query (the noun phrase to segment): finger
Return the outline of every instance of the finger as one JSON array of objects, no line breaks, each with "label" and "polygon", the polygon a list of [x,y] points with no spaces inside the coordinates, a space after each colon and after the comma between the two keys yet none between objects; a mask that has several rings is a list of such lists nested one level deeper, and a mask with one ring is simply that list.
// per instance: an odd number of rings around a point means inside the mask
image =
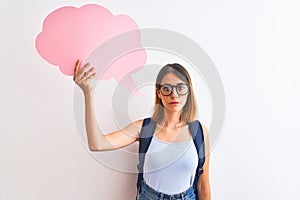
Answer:
[{"label": "finger", "polygon": [[86,81],[90,80],[96,76],[96,73],[94,73],[90,75],[85,81]]},{"label": "finger", "polygon": [[90,70],[83,75],[82,79],[83,81],[86,80],[91,76],[95,74],[96,76],[96,72],[94,72],[94,68],[91,68]]},{"label": "finger", "polygon": [[96,76],[96,73],[94,73],[90,75],[82,78],[77,82],[80,84],[85,82],[86,83],[91,79]]},{"label": "finger", "polygon": [[85,73],[84,72],[88,71],[85,69],[90,66],[90,63],[86,63],[78,73],[79,77],[83,77],[81,76]]},{"label": "finger", "polygon": [[77,75],[79,66],[80,65],[80,61],[79,58],[76,62],[74,70],[74,75]]},{"label": "finger", "polygon": [[86,73],[90,73],[95,71],[95,67],[91,67]]},{"label": "finger", "polygon": [[88,70],[89,71],[84,72],[83,77],[86,78],[92,74],[94,71],[95,73],[95,68],[93,67]]},{"label": "finger", "polygon": [[79,58],[76,62],[74,70],[73,80],[76,82],[77,79],[78,69],[80,65],[80,61]]},{"label": "finger", "polygon": [[87,67],[91,65],[88,63],[83,66],[83,67],[78,73],[76,77],[76,78],[79,82],[85,75],[84,74],[86,70]]}]

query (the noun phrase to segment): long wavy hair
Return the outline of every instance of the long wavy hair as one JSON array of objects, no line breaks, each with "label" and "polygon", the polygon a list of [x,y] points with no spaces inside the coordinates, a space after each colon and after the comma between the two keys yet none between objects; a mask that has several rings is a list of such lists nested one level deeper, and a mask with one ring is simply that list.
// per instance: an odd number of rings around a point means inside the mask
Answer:
[{"label": "long wavy hair", "polygon": [[162,68],[159,72],[156,79],[155,98],[155,102],[154,111],[152,115],[152,119],[158,123],[160,123],[164,121],[164,108],[163,104],[161,100],[158,96],[157,93],[158,87],[162,80],[165,75],[170,72],[174,74],[181,80],[188,84],[189,84],[189,91],[187,99],[185,104],[182,110],[180,118],[180,121],[183,122],[187,123],[192,122],[196,119],[197,112],[197,108],[194,93],[192,82],[189,74],[185,68],[181,65],[177,63],[172,63],[174,64],[168,64],[162,67]]}]

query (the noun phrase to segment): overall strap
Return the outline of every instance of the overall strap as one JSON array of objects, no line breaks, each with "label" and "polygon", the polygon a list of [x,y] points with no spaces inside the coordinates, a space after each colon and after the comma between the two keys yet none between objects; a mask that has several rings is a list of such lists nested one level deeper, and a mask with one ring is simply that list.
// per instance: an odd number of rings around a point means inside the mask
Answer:
[{"label": "overall strap", "polygon": [[139,192],[142,180],[143,180],[143,171],[145,156],[145,154],[147,151],[153,136],[154,130],[155,132],[156,122],[150,118],[145,118],[141,129],[139,141],[139,163],[137,166],[139,172],[138,177],[137,185],[136,186]]}]

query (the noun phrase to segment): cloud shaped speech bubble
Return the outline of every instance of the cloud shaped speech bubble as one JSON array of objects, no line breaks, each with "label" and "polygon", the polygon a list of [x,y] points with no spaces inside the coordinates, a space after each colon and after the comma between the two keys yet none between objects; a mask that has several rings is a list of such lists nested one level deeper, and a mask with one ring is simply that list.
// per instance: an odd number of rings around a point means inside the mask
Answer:
[{"label": "cloud shaped speech bubble", "polygon": [[[111,38],[124,32],[138,29],[137,24],[128,16],[123,14],[117,15],[113,15],[108,9],[96,4],[88,4],[79,8],[68,6],[60,8],[50,13],[45,19],[43,23],[43,29],[36,38],[36,48],[40,56],[52,65],[58,66],[61,72],[66,75],[73,75],[75,63],[77,59],[84,60],[99,46]],[[122,56],[108,66],[102,76],[97,77],[100,79],[106,79],[115,78],[118,82],[127,73],[135,71],[146,63],[146,51],[141,47],[138,52],[137,50]],[[130,77],[129,81],[122,83],[128,88],[133,89],[134,85]],[[130,42],[135,43],[140,45],[140,36],[136,34],[136,37],[130,39]],[[95,65],[97,74],[98,74],[97,67]]]}]

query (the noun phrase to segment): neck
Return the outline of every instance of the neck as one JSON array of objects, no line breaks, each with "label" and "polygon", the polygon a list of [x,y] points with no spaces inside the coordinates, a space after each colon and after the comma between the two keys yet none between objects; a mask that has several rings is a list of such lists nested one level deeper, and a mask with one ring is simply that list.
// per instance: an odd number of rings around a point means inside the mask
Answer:
[{"label": "neck", "polygon": [[166,109],[164,113],[164,118],[162,124],[163,127],[170,128],[178,128],[181,124],[182,126],[182,123],[180,119],[181,111],[179,112],[166,112]]}]

